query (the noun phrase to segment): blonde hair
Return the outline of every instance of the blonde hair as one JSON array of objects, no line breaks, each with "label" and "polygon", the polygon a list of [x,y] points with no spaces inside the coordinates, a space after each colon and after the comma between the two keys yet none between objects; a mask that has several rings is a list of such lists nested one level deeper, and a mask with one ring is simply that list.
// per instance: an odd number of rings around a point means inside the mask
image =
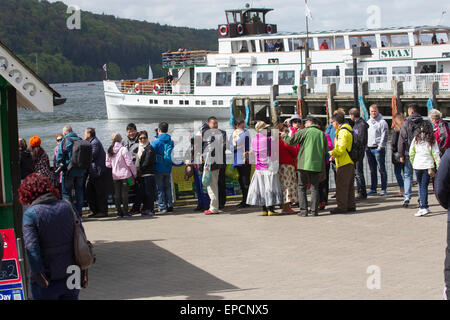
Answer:
[{"label": "blonde hair", "polygon": [[120,134],[119,133],[116,133],[112,134],[111,138],[113,143],[117,142],[121,142],[122,140],[122,138]]},{"label": "blonde hair", "polygon": [[345,115],[345,110],[343,108],[339,108],[333,112],[333,115],[340,113],[344,115]]}]

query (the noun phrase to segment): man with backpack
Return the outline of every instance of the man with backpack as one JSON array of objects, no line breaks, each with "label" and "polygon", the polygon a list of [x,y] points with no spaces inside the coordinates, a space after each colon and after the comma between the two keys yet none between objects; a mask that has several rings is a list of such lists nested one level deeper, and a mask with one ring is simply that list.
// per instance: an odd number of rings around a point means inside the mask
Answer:
[{"label": "man with backpack", "polygon": [[158,136],[157,134],[156,139],[152,143],[152,147],[154,148],[156,157],[155,168],[156,173],[155,176],[158,197],[157,201],[160,213],[173,212],[173,202],[171,178],[172,166],[172,154],[174,147],[174,143],[171,139],[171,137],[168,133],[169,125],[165,122],[161,122],[157,130]]},{"label": "man with backpack", "polygon": [[439,147],[440,153],[440,157],[442,158],[445,152],[450,146],[450,131],[447,123],[442,118],[442,113],[436,109],[432,109],[429,114],[429,118],[434,127],[434,134]]},{"label": "man with backpack", "polygon": [[400,157],[400,162],[405,164],[404,169],[404,185],[405,191],[403,203],[403,207],[406,208],[408,207],[411,200],[412,195],[412,191],[413,175],[414,171],[411,162],[409,158],[409,151],[411,143],[422,125],[423,120],[422,116],[418,112],[418,105],[414,103],[408,106],[408,113],[409,117],[404,123],[400,131],[400,134],[398,142],[398,150]]},{"label": "man with backpack", "polygon": [[357,160],[355,164],[355,178],[357,186],[357,193],[358,191],[357,199],[362,200],[367,198],[367,194],[366,185],[364,174],[364,158],[367,146],[368,138],[368,128],[369,126],[366,121],[360,117],[360,110],[357,108],[352,108],[349,112],[350,118],[354,123],[353,130],[353,134],[356,138],[353,142],[353,147],[357,153]]},{"label": "man with backpack", "polygon": [[367,122],[369,126],[368,131],[367,150],[366,152],[370,169],[371,177],[371,189],[368,193],[368,195],[376,195],[377,193],[378,181],[377,168],[379,169],[381,177],[381,196],[385,196],[387,193],[387,172],[385,164],[386,154],[386,147],[388,140],[388,125],[379,112],[377,105],[370,105],[370,118]]},{"label": "man with backpack", "polygon": [[63,129],[63,133],[64,137],[59,146],[57,154],[57,164],[63,168],[62,183],[62,198],[73,203],[71,198],[72,190],[74,187],[75,189],[76,212],[81,218],[84,199],[84,177],[92,162],[92,146],[89,142],[78,137],[73,131],[72,126],[66,125]]}]

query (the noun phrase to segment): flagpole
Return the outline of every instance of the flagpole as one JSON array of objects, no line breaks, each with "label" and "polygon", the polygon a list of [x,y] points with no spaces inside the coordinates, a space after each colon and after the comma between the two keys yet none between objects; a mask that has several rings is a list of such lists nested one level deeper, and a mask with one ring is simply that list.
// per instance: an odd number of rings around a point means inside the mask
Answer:
[{"label": "flagpole", "polygon": [[[306,77],[310,77],[311,73],[310,73],[309,58],[310,57],[309,52],[309,28],[308,19],[309,19],[308,15],[305,15],[306,23],[306,31],[307,35],[305,49],[305,53],[306,67],[305,69],[306,73]],[[307,0],[305,0],[305,8],[308,8],[307,4]]]}]

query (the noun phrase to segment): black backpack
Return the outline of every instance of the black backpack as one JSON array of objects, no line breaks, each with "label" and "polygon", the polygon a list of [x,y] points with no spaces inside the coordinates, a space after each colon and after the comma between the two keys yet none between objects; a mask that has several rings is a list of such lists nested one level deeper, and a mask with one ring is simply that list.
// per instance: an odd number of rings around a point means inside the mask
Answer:
[{"label": "black backpack", "polygon": [[349,155],[351,159],[354,163],[358,162],[362,157],[365,151],[365,148],[359,140],[357,135],[352,131],[345,127],[341,128],[346,130],[352,134],[352,143],[351,150],[346,150]]},{"label": "black backpack", "polygon": [[407,148],[409,151],[409,147],[410,147],[413,140],[416,135],[420,130],[423,120],[419,123],[417,123],[407,120],[407,141],[408,143]]},{"label": "black backpack", "polygon": [[68,168],[69,170],[72,168],[77,168],[87,170],[90,168],[92,161],[93,156],[92,153],[92,147],[91,143],[85,140],[79,139],[81,140],[73,140],[69,138],[69,140],[73,142],[72,149],[72,158]]}]

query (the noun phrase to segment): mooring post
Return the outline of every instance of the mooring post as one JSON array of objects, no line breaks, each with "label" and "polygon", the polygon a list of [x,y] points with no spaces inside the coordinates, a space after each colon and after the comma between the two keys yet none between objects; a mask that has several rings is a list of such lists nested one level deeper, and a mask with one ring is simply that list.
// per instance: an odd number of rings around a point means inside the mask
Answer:
[{"label": "mooring post", "polygon": [[307,91],[307,87],[305,84],[301,85],[301,86],[299,91],[301,103],[301,112],[304,117],[308,115],[309,113],[309,108],[306,102]]},{"label": "mooring post", "polygon": [[279,86],[274,84],[271,88],[270,97],[270,108],[271,122],[274,126],[278,123],[279,119],[279,107],[278,102],[276,98],[279,94]]},{"label": "mooring post", "polygon": [[337,94],[337,90],[336,83],[330,83],[329,85],[328,83],[327,96],[327,107],[328,105],[327,112],[328,112],[327,115],[328,122],[330,121],[336,108],[336,104],[334,99]]},{"label": "mooring post", "polygon": [[392,79],[393,96],[396,100],[397,110],[397,112],[405,115],[405,113],[403,113],[407,110],[404,110],[403,105],[401,101],[401,97],[404,93],[403,88],[403,81],[393,80]]},{"label": "mooring post", "polygon": [[439,82],[432,82],[430,85],[430,94],[429,98],[432,99],[433,105],[433,106],[435,109],[439,109],[437,103],[437,96],[439,93]]}]

